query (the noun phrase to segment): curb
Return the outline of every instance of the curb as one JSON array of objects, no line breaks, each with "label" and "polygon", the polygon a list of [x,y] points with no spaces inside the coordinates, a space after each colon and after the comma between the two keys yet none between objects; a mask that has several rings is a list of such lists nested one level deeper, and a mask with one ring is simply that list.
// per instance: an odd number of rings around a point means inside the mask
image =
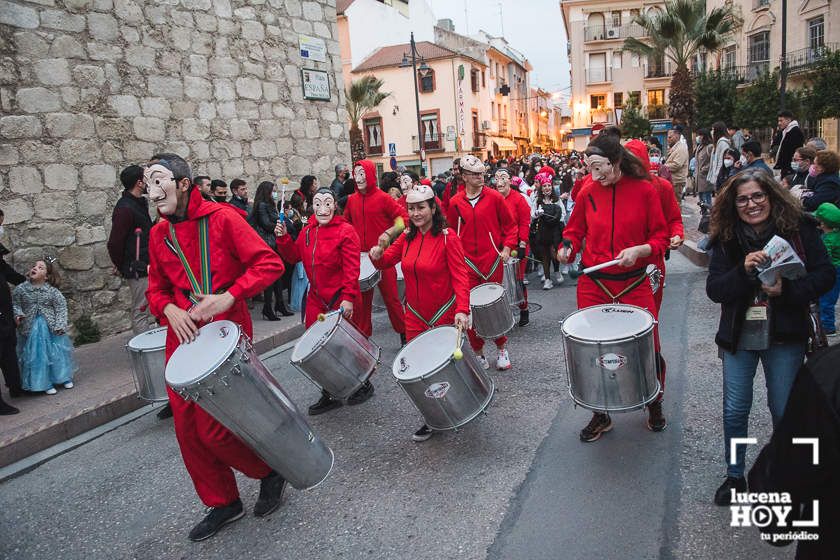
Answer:
[{"label": "curb", "polygon": [[687,240],[679,247],[679,252],[691,262],[697,266],[707,268],[709,263],[710,258],[707,252],[699,249],[694,241]]},{"label": "curb", "polygon": [[[137,397],[136,389],[108,400],[94,407],[84,409],[78,413],[41,427],[37,430],[10,442],[0,449],[0,468],[4,467],[105,424],[150,404]],[[297,324],[291,328],[254,343],[254,350],[259,355],[289,342],[301,336],[305,330],[303,324]]]}]

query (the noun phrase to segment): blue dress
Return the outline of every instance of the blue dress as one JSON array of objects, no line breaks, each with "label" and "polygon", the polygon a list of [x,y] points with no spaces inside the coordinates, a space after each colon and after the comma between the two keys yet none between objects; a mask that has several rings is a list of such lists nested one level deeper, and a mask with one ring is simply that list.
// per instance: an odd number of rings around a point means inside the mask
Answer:
[{"label": "blue dress", "polygon": [[73,359],[73,347],[68,335],[58,335],[50,331],[44,315],[38,314],[34,319],[28,336],[19,336],[17,349],[22,381],[22,388],[27,391],[40,392],[46,391],[55,385],[59,385],[72,381],[76,369],[76,365]]}]

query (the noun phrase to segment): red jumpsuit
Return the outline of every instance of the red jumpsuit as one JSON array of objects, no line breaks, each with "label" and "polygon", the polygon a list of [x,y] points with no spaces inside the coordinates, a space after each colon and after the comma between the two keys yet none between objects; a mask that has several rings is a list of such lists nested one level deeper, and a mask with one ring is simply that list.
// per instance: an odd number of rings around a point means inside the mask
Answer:
[{"label": "red jumpsuit", "polygon": [[[465,189],[452,197],[447,215],[448,224],[459,234],[463,247],[468,273],[470,288],[489,282],[502,283],[503,271],[499,254],[503,247],[515,248],[518,240],[517,224],[509,211],[502,195],[493,189],[484,186],[474,207],[467,198]],[[472,348],[478,355],[482,353],[484,341],[474,333],[474,329],[469,329],[468,334]],[[494,341],[501,350],[508,338],[503,336]]]},{"label": "red jumpsuit", "polygon": [[[213,293],[229,292],[237,300],[228,311],[216,316],[215,320],[230,320],[240,325],[246,335],[252,336],[252,325],[245,299],[260,293],[283,274],[283,265],[281,260],[240,216],[226,205],[204,201],[198,189],[194,188],[190,194],[186,220],[175,222],[177,240],[195,275],[201,277],[198,218],[209,216],[209,243]],[[171,389],[167,388],[174,419],[175,431],[185,465],[201,500],[207,507],[222,507],[235,501],[239,495],[232,468],[254,479],[264,478],[272,470],[253,451],[194,402],[185,400]],[[185,310],[193,306],[188,296],[192,288],[179,258],[168,245],[170,221],[162,220],[150,230],[149,245],[150,267],[147,296],[150,312],[165,326],[168,322],[162,310],[171,303]],[[165,354],[167,362],[179,344],[174,330],[168,329]]]},{"label": "red jumpsuit", "polygon": [[[451,198],[455,196],[452,192],[452,181],[447,184],[443,194],[442,203],[442,208],[444,212],[448,212],[449,207]],[[458,181],[456,188],[456,194],[465,191],[465,185],[462,181]]]},{"label": "red jumpsuit", "polygon": [[[564,238],[572,241],[571,261],[586,239],[581,264],[582,268],[613,260],[623,249],[642,244],[650,244],[652,252],[648,258],[638,260],[634,268],[630,270],[616,265],[603,269],[598,273],[617,275],[637,270],[643,271],[648,263],[657,263],[661,260],[668,245],[667,227],[657,192],[650,182],[624,176],[613,186],[605,186],[594,180],[580,191],[570,219],[564,230]],[[577,289],[578,309],[614,301],[589,276],[583,275],[578,279]],[[619,302],[645,308],[658,319],[658,312],[649,282],[645,279],[640,285],[618,298]],[[600,282],[613,294],[618,294],[636,278],[623,279],[600,278]],[[659,371],[661,391],[664,391],[664,366]],[[655,328],[655,344],[657,353],[660,349],[658,332]]]},{"label": "red jumpsuit", "polygon": [[[367,251],[378,243],[379,236],[393,225],[397,217],[402,217],[406,225],[408,221],[407,211],[392,198],[377,187],[375,165],[369,160],[361,160],[355,165],[361,165],[365,171],[367,182],[367,188],[364,194],[359,191],[349,196],[344,211],[344,217],[356,230],[363,251]],[[398,293],[396,270],[392,267],[383,271],[378,286],[382,295],[392,326],[396,332],[401,334],[405,333],[404,312]],[[371,315],[372,311],[373,289],[361,293],[361,306],[353,315],[361,332],[367,336],[371,336],[372,330]]]},{"label": "red jumpsuit", "polygon": [[429,231],[424,234],[418,232],[410,242],[404,233],[385,251],[381,259],[372,262],[377,269],[391,268],[401,261],[405,282],[406,310],[405,320],[407,341],[435,326],[453,324],[456,313],[469,314],[469,282],[460,239],[450,229],[436,235]]},{"label": "red jumpsuit", "polygon": [[285,261],[291,264],[302,262],[310,285],[307,295],[305,317],[305,324],[307,328],[315,322],[319,314],[337,309],[340,302],[344,300],[353,302],[354,310],[352,322],[356,324],[356,309],[361,306],[359,287],[360,249],[358,237],[353,227],[346,222],[342,216],[334,216],[330,222],[321,226],[313,216],[294,241],[288,234],[277,238],[277,250]]},{"label": "red jumpsuit", "polygon": [[[529,250],[528,244],[530,231],[530,217],[531,211],[530,206],[521,193],[511,188],[505,198],[505,202],[509,211],[517,224],[517,242],[515,246],[520,259],[519,268],[517,279],[522,283],[527,263],[526,255],[527,257]],[[524,296],[524,302],[519,304],[519,309],[523,310],[528,308],[527,289],[523,283],[522,287]],[[526,245],[524,249],[519,249],[519,243],[524,241]]]}]

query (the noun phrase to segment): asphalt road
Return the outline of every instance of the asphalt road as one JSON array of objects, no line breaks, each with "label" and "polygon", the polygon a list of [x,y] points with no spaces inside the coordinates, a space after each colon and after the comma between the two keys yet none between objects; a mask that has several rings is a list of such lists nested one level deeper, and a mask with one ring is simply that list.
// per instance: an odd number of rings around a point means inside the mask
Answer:
[{"label": "asphalt road", "polygon": [[[494,559],[793,558],[793,548],[779,550],[760,543],[756,531],[729,528],[728,511],[711,505],[711,496],[723,477],[720,364],[712,341],[718,309],[704,298],[704,273],[676,254],[670,262],[662,331],[669,376],[666,394],[669,429],[657,435],[644,429],[644,412],[614,415],[614,430],[592,445],[579,442],[577,433],[590,417],[584,409],[575,409],[566,389],[558,322],[574,309],[574,286],[569,282],[548,292],[532,284],[531,301],[543,306],[527,328],[514,330],[510,344],[513,370],[492,373],[498,392],[488,413],[456,433],[444,433],[418,445],[409,436],[420,424],[419,415],[393,380],[389,368],[399,346],[383,312],[375,315],[374,339],[383,346],[383,365],[375,377],[376,396],[361,406],[343,408],[309,420],[336,453],[336,465],[330,477],[315,490],[287,492],[283,507],[267,519],[245,518],[204,543],[190,543],[185,535],[204,513],[182,464],[171,424],[147,414],[0,485],[0,558],[27,559],[199,558],[392,559]],[[266,362],[301,409],[316,399],[319,392],[288,364],[289,351]],[[758,382],[751,430],[762,442],[769,435],[763,385]],[[239,476],[243,501],[249,511],[256,498],[258,483]]]}]

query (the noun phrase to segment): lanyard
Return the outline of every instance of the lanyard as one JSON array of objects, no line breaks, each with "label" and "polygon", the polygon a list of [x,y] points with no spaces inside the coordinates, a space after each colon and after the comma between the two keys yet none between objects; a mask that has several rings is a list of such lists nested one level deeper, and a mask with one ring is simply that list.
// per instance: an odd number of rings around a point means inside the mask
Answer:
[{"label": "lanyard", "polygon": [[616,295],[613,295],[605,285],[597,278],[592,278],[593,282],[609,297],[611,298],[613,303],[618,303],[620,298],[643,283],[647,275],[643,269],[640,276]]},{"label": "lanyard", "polygon": [[201,275],[200,283],[193,272],[186,257],[183,252],[177,239],[174,226],[170,221],[169,230],[173,247],[183,267],[192,290],[189,298],[194,304],[198,302],[197,294],[208,294],[212,293],[212,276],[210,268],[209,239],[209,220],[206,215],[198,220]]},{"label": "lanyard", "polygon": [[430,328],[434,327],[434,326],[452,306],[455,302],[456,298],[454,294],[435,314],[429,321],[422,317],[419,312],[414,309],[410,304],[406,304],[407,309],[410,311],[419,319]]},{"label": "lanyard", "polygon": [[501,255],[499,255],[495,261],[487,275],[484,275],[478,268],[470,259],[465,256],[465,261],[467,266],[472,270],[486,282],[494,273],[498,266],[501,261]]}]

